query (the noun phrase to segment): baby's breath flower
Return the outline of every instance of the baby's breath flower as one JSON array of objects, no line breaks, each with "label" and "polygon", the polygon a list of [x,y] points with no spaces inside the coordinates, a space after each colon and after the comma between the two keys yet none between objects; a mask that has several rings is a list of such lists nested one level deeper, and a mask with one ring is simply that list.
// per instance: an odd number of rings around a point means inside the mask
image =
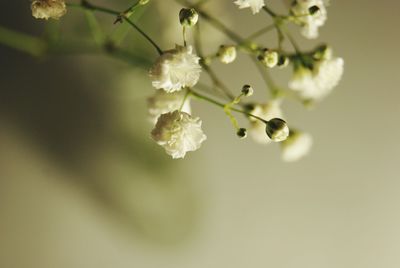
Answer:
[{"label": "baby's breath flower", "polygon": [[157,121],[158,117],[162,114],[178,110],[182,107],[181,111],[191,114],[190,99],[188,98],[183,102],[187,93],[183,91],[168,93],[163,90],[157,90],[155,94],[148,98],[148,110],[149,118],[154,125]]},{"label": "baby's breath flower", "polygon": [[190,27],[195,25],[197,23],[199,16],[195,9],[193,8],[182,8],[180,11],[179,15],[179,19],[182,26],[186,26]]},{"label": "baby's breath flower", "polygon": [[318,28],[324,25],[327,19],[327,11],[323,0],[296,0],[294,5],[292,6],[291,11],[296,18],[296,19],[302,27],[302,31],[301,32],[303,36],[309,39],[314,39],[318,37]]},{"label": "baby's breath flower", "polygon": [[281,142],[285,140],[286,140],[289,135],[289,129],[286,122],[283,119],[279,118],[274,118],[270,120],[269,120],[266,125],[266,132],[268,136],[272,141],[277,142]]},{"label": "baby's breath flower", "polygon": [[31,3],[32,16],[38,19],[44,19],[48,20],[50,18],[58,20],[60,18],[66,14],[67,10],[64,0],[36,0]]},{"label": "baby's breath flower", "polygon": [[312,138],[310,134],[298,131],[290,131],[289,137],[284,141],[281,143],[282,155],[282,159],[287,162],[292,162],[297,161],[302,158],[308,154],[312,146]]},{"label": "baby's breath flower", "polygon": [[341,79],[343,72],[344,66],[344,62],[342,58],[334,58],[330,59],[326,59],[319,61],[315,62],[312,70],[308,68],[301,66],[296,68],[292,78],[289,82],[289,87],[293,90],[297,91],[302,98],[306,100],[312,100],[317,101],[322,99],[330,93],[334,87],[336,87]]},{"label": "baby's breath flower", "polygon": [[[252,109],[250,109],[250,113],[263,119],[268,121],[274,118],[282,118],[283,116],[282,109],[281,111],[280,101],[276,100],[264,104],[260,104],[254,105]],[[250,118],[251,124],[249,129],[249,133],[253,140],[261,144],[268,144],[272,141],[267,135],[265,130],[266,126],[265,123],[251,117]]]},{"label": "baby's breath flower", "polygon": [[264,5],[264,0],[236,0],[234,3],[239,6],[240,9],[246,8],[250,8],[251,9],[253,14],[255,14],[259,12],[265,4]]},{"label": "baby's breath flower", "polygon": [[176,48],[165,52],[159,57],[149,72],[152,81],[152,85],[157,89],[163,89],[167,92],[171,92],[178,91],[185,87],[193,87],[199,80],[201,69],[199,62],[200,58],[196,55],[192,53],[192,46],[183,47],[176,44]]},{"label": "baby's breath flower", "polygon": [[264,49],[260,55],[259,54],[258,59],[267,67],[272,68],[276,66],[278,64],[279,60],[279,54],[275,51],[267,49]]},{"label": "baby's breath flower", "polygon": [[246,84],[246,85],[243,86],[241,92],[244,96],[248,97],[253,95],[254,91],[252,87],[251,86]]},{"label": "baby's breath flower", "polygon": [[199,117],[193,118],[190,114],[176,110],[176,111],[163,114],[159,117],[156,125],[151,134],[152,138],[160,145],[163,146],[167,154],[171,155],[173,159],[179,158],[183,158],[187,152],[196,150],[200,148],[202,142],[206,140],[206,137],[201,128],[202,123]]},{"label": "baby's breath flower", "polygon": [[231,45],[221,45],[217,54],[217,55],[219,59],[222,63],[228,64],[232,62],[236,59],[237,54],[236,47]]}]

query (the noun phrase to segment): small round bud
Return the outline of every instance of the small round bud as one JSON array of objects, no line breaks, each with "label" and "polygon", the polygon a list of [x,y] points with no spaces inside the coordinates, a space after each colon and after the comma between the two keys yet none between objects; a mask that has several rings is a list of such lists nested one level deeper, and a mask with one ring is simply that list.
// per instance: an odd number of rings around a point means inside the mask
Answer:
[{"label": "small round bud", "polygon": [[244,85],[241,91],[244,96],[249,97],[247,96],[252,96],[254,92],[253,88],[249,85]]},{"label": "small round bud", "polygon": [[314,5],[315,6],[311,6],[308,10],[310,15],[314,15],[318,13],[319,11],[320,13],[320,8],[318,6]]},{"label": "small round bud", "polygon": [[237,136],[241,139],[243,139],[247,137],[247,130],[244,128],[239,128],[239,129],[236,134],[237,134]]},{"label": "small round bud", "polygon": [[288,57],[284,55],[280,55],[278,61],[277,66],[280,68],[284,68],[288,66],[289,62],[290,61]]},{"label": "small round bud", "polygon": [[222,63],[228,64],[232,62],[236,59],[237,53],[236,48],[235,46],[227,45],[221,45],[217,54],[218,57]]},{"label": "small round bud", "polygon": [[189,27],[193,26],[197,23],[199,16],[198,14],[194,8],[182,8],[179,13],[179,19],[182,26],[189,26]]},{"label": "small round bud", "polygon": [[150,0],[139,0],[139,5],[144,5],[148,4]]},{"label": "small round bud", "polygon": [[266,132],[270,139],[275,142],[280,142],[286,140],[289,135],[289,129],[286,122],[283,120],[279,118],[273,118],[266,123]]},{"label": "small round bud", "polygon": [[278,63],[279,55],[276,51],[273,51],[268,49],[264,49],[260,55],[258,57],[259,60],[266,66],[270,68],[271,68],[275,67]]}]

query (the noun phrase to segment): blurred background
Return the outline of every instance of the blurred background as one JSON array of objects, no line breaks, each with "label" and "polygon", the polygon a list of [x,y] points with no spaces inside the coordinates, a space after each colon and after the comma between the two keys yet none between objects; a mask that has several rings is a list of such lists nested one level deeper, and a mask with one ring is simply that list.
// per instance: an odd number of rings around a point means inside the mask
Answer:
[{"label": "blurred background", "polygon": [[[280,161],[280,150],[278,145],[260,146],[250,139],[238,140],[223,111],[204,103],[194,102],[193,112],[202,119],[208,139],[197,152],[188,154],[184,160],[173,160],[149,138],[150,125],[146,118],[146,97],[154,92],[145,70],[96,52],[82,12],[71,9],[59,23],[33,20],[28,1],[2,1],[0,26],[35,35],[58,39],[70,49],[38,59],[0,44],[0,267],[79,267],[202,268],[206,267],[353,268],[400,267],[400,162],[398,84],[399,39],[396,26],[400,26],[399,3],[395,1],[337,1],[331,2],[328,22],[321,30],[319,40],[332,44],[336,55],[345,58],[345,74],[341,83],[326,100],[310,112],[296,102],[286,101],[284,107],[288,121],[311,133],[315,139],[311,155],[296,163],[288,164]],[[166,50],[181,42],[177,15],[181,7],[170,0],[154,0],[137,20]],[[271,22],[264,13],[253,17],[248,9],[240,10],[229,0],[211,0],[204,7],[244,37]],[[257,71],[245,56],[240,56],[234,64],[224,67],[216,62],[215,68],[229,87],[238,91],[243,84],[250,83],[256,89],[255,100],[265,100],[265,86]],[[136,32],[131,31],[122,45],[151,62],[155,59],[155,53]],[[204,24],[205,51],[214,52],[219,44],[231,42]],[[109,1],[91,0],[117,10],[124,10],[132,2],[127,0]],[[107,34],[113,34],[118,30],[110,16],[97,14]],[[293,27],[301,46],[309,49],[317,43],[303,40]],[[281,83],[285,83],[288,74],[278,72],[273,75]],[[274,35],[266,35],[258,40],[265,43],[274,42]],[[277,10],[283,10],[285,5],[278,1],[270,4]]]}]

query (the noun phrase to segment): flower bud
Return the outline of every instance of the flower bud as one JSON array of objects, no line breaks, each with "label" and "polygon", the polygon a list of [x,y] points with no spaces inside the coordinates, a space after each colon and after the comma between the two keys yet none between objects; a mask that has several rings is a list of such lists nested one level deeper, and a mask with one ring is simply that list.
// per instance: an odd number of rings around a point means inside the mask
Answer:
[{"label": "flower bud", "polygon": [[237,53],[236,48],[235,46],[227,45],[229,46],[221,45],[217,54],[218,57],[222,63],[228,64],[232,62],[236,59]]},{"label": "flower bud", "polygon": [[268,49],[264,49],[262,53],[258,56],[258,59],[266,66],[270,68],[271,68],[275,67],[278,63],[279,55],[276,51],[273,51]]},{"label": "flower bud", "polygon": [[280,55],[278,61],[277,66],[280,68],[284,68],[288,66],[289,62],[290,61],[288,57],[284,55]]},{"label": "flower bud", "polygon": [[253,88],[249,85],[244,85],[241,91],[242,94],[247,97],[252,96],[254,92]]},{"label": "flower bud", "polygon": [[239,129],[236,134],[237,134],[237,136],[241,139],[243,139],[247,137],[247,130],[244,128],[239,128]]},{"label": "flower bud", "polygon": [[289,135],[289,129],[286,122],[283,120],[279,118],[274,118],[270,120],[269,120],[266,125],[266,132],[270,139],[275,142],[280,142],[286,140]]},{"label": "flower bud", "polygon": [[182,26],[190,26],[188,27],[194,26],[197,22],[199,17],[198,14],[194,8],[182,8],[180,11],[179,15],[179,19]]}]

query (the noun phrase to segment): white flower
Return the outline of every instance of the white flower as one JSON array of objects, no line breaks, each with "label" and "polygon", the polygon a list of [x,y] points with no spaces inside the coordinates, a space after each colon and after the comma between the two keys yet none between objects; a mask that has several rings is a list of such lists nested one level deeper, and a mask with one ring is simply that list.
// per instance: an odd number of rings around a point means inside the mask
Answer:
[{"label": "white flower", "polygon": [[190,101],[188,97],[183,104],[183,101],[187,93],[183,91],[168,93],[163,90],[157,90],[155,94],[148,98],[148,111],[149,117],[152,123],[156,123],[159,116],[162,114],[178,110],[182,107],[181,111],[185,112],[189,114],[191,113]]},{"label": "white flower", "polygon": [[202,142],[206,140],[206,136],[201,129],[202,122],[198,117],[194,118],[187,113],[176,110],[176,111],[163,114],[159,117],[156,125],[151,134],[152,138],[160,145],[164,147],[167,154],[171,155],[173,159],[179,158],[183,158],[188,151],[194,151],[200,148]]},{"label": "white flower", "polygon": [[239,6],[240,9],[247,8],[251,8],[253,14],[255,14],[259,12],[265,4],[264,5],[264,0],[236,0],[234,3]]},{"label": "white flower", "polygon": [[171,92],[178,91],[185,87],[193,87],[199,80],[201,69],[199,62],[200,58],[196,55],[192,53],[192,46],[184,47],[177,45],[176,48],[165,52],[159,57],[149,72],[152,81],[152,85],[157,89],[163,89],[167,92]]},{"label": "white flower", "polygon": [[[292,13],[296,16],[296,21],[303,27],[301,32],[303,36],[309,39],[314,39],[318,37],[318,28],[324,25],[327,19],[327,12],[326,7],[323,0],[296,0],[295,4],[291,8]],[[310,14],[309,9],[314,6],[318,7],[318,11],[314,14]]]},{"label": "white flower", "polygon": [[282,159],[287,162],[292,162],[296,161],[300,159],[308,154],[312,146],[312,138],[310,134],[302,132],[294,131],[295,132],[291,132],[289,136],[286,140],[281,143],[282,155]]},{"label": "white flower", "polygon": [[[276,118],[282,118],[283,114],[280,105],[280,101],[276,100],[265,104],[261,104],[255,105],[253,109],[249,112],[252,114],[262,118],[267,121]],[[268,136],[266,132],[266,127],[265,123],[251,117],[250,118],[251,122],[251,126],[249,128],[249,133],[252,138],[258,143],[263,144],[267,144],[271,142],[271,140]]]},{"label": "white flower", "polygon": [[331,92],[333,88],[337,86],[343,74],[344,66],[344,60],[341,58],[333,58],[331,59],[324,59],[315,63],[313,69],[313,70],[304,67],[300,67],[296,69],[292,78],[289,82],[289,87],[293,90],[297,91],[302,98],[306,100],[321,100]]},{"label": "white flower", "polygon": [[64,0],[36,0],[31,3],[32,16],[38,19],[44,19],[48,20],[49,18],[58,19],[65,15],[67,11],[66,6]]}]

